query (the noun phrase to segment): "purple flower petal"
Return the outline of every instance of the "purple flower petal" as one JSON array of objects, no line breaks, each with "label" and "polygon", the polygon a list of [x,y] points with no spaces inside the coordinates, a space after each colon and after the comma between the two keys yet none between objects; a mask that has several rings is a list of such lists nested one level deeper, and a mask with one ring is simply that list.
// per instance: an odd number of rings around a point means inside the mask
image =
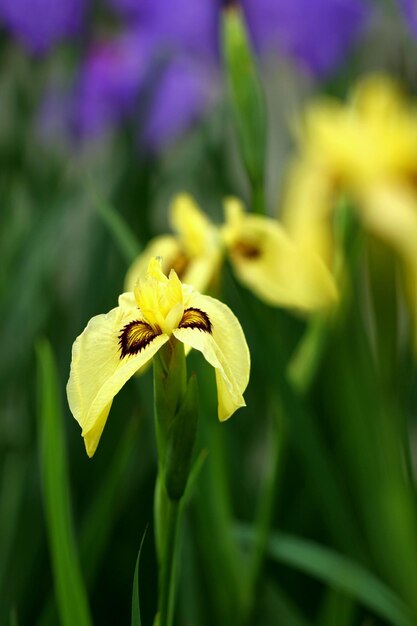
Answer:
[{"label": "purple flower petal", "polygon": [[368,14],[366,2],[359,0],[241,0],[247,23],[257,53],[264,53],[273,50],[292,58],[306,70],[315,75],[323,75],[333,71],[342,60],[358,34]]},{"label": "purple flower petal", "polygon": [[404,14],[409,27],[413,35],[417,38],[417,5],[415,0],[400,0],[400,4]]},{"label": "purple flower petal", "polygon": [[75,132],[82,137],[89,137],[99,135],[122,120],[132,112],[142,82],[148,69],[150,53],[150,43],[135,30],[121,35],[114,39],[95,44],[90,50],[84,63],[75,94]]},{"label": "purple flower petal", "polygon": [[150,150],[156,151],[175,139],[184,132],[203,115],[214,102],[218,94],[218,83],[219,77],[215,66],[211,66],[206,63],[200,63],[192,60],[188,57],[182,56],[172,60],[165,69],[153,93],[143,131],[142,138]]},{"label": "purple flower petal", "polygon": [[218,38],[221,0],[109,0],[113,7],[123,16],[135,19],[137,24],[144,30],[151,33],[158,46],[171,51],[173,47],[182,51],[187,51],[210,57],[218,56]]},{"label": "purple flower petal", "polygon": [[88,0],[0,0],[0,18],[15,37],[19,39],[28,51],[37,54],[42,54],[63,38],[77,34],[82,26]]}]

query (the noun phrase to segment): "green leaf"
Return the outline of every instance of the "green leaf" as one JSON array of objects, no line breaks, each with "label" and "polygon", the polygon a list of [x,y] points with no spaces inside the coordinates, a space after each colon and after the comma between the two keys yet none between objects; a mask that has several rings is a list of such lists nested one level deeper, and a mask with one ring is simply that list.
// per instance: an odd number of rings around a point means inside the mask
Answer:
[{"label": "green leaf", "polygon": [[[357,601],[383,619],[396,626],[411,626],[413,622],[407,608],[393,592],[371,573],[359,564],[333,550],[311,541],[292,536],[287,534],[277,533],[271,535],[268,544],[268,553],[269,557],[279,562],[284,563],[314,577],[334,589],[340,590]],[[238,535],[242,541],[252,543],[255,539],[255,533],[253,529],[247,526],[239,525],[237,531]]]},{"label": "green leaf", "polygon": [[169,426],[167,434],[167,442],[165,474],[165,483],[169,497],[179,501],[182,497],[187,484],[191,468],[193,452],[197,432],[198,412],[198,399],[197,378],[193,373],[189,379],[185,393],[180,406],[174,418]]},{"label": "green leaf", "polygon": [[129,227],[119,213],[107,202],[100,196],[96,189],[92,188],[91,191],[92,197],[98,214],[103,221],[125,261],[129,266],[141,252],[141,246]]},{"label": "green leaf", "polygon": [[223,40],[225,61],[231,102],[243,159],[252,188],[252,206],[253,210],[260,213],[265,212],[264,201],[264,179],[266,152],[266,115],[264,97],[257,70],[241,11],[234,7],[224,12],[223,25]]},{"label": "green leaf", "polygon": [[25,480],[27,479],[27,465],[22,455],[15,452],[10,452],[5,457],[3,462],[1,483],[0,490],[0,589],[4,589],[7,575],[10,567],[10,563],[14,556],[13,552],[15,544],[19,539],[16,535],[24,493]]},{"label": "green leaf", "polygon": [[131,622],[131,626],[141,626],[140,606],[139,591],[139,565],[141,553],[147,530],[147,527],[143,534],[140,545],[136,562],[134,574],[132,596],[132,607]]},{"label": "green leaf", "polygon": [[208,455],[208,450],[204,448],[199,453],[191,469],[184,494],[181,500],[181,508],[182,512],[185,510],[189,503],[191,498],[199,476]]},{"label": "green leaf", "polygon": [[9,625],[12,626],[18,626],[18,622],[17,611],[14,609],[13,608],[10,614],[10,618]]},{"label": "green leaf", "polygon": [[63,423],[59,394],[59,381],[55,361],[50,345],[45,339],[37,344],[39,407],[38,411],[39,427],[39,458],[48,538],[51,555],[55,590],[57,598],[58,609],[62,626],[92,626],[92,621],[90,615],[86,592],[81,574],[72,523],[69,490],[70,489]]},{"label": "green leaf", "polygon": [[[92,496],[90,504],[82,523],[79,534],[79,552],[85,581],[88,586],[94,584],[99,566],[121,508],[131,494],[134,483],[129,467],[137,451],[138,435],[138,423],[137,419],[132,419],[128,424],[120,441],[105,472],[101,477],[100,483]],[[54,615],[53,598],[51,593],[46,603],[42,614],[38,622],[38,626],[55,626],[56,619]]]}]

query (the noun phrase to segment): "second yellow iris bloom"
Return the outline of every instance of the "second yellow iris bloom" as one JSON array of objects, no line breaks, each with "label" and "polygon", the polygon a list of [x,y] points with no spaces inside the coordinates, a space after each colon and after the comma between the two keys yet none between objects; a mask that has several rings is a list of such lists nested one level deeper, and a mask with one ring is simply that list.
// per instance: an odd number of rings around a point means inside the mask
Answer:
[{"label": "second yellow iris bloom", "polygon": [[324,262],[318,255],[295,243],[275,219],[246,213],[241,202],[235,198],[225,199],[225,223],[219,227],[215,226],[187,194],[180,194],[173,201],[170,211],[171,224],[175,234],[157,237],[150,242],[145,250],[132,265],[127,274],[125,285],[127,291],[132,289],[137,276],[141,274],[151,257],[156,254],[163,257],[163,266],[165,273],[172,268],[176,270],[182,281],[203,292],[213,289],[217,282],[223,261],[227,255],[238,279],[262,300],[274,306],[286,306],[307,311],[320,309],[334,303],[337,298],[337,293],[333,279]]}]

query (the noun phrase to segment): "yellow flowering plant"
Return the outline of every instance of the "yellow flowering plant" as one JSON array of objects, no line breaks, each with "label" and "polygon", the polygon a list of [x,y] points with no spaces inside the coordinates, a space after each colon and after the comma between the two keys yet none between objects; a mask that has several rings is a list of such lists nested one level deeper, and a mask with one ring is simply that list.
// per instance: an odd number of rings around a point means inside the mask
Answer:
[{"label": "yellow flowering plant", "polygon": [[285,306],[306,311],[313,311],[331,305],[338,297],[333,279],[324,262],[319,256],[295,243],[277,220],[264,216],[247,213],[238,198],[227,198],[224,203],[225,211],[225,223],[218,227],[213,224],[188,194],[180,194],[173,200],[170,210],[171,223],[175,234],[157,237],[150,242],[145,250],[133,263],[126,276],[125,287],[127,291],[132,290],[136,276],[140,273],[154,254],[163,256],[163,269],[167,272],[173,267],[184,281],[203,291],[211,290],[217,282],[222,263],[227,255],[238,279],[258,297],[272,306]]},{"label": "yellow flowering plant", "polygon": [[310,106],[299,129],[300,155],[290,170],[284,205],[284,223],[295,240],[305,248],[320,255],[330,269],[334,270],[335,244],[334,240],[333,215],[341,195],[349,199],[359,221],[369,233],[386,243],[400,260],[405,280],[405,286],[412,316],[417,328],[417,201],[416,182],[417,166],[417,110],[407,102],[394,82],[387,77],[375,75],[362,80],[354,91],[350,102],[346,104],[328,99],[320,101]]},{"label": "yellow flowering plant", "polygon": [[187,380],[184,346],[198,350],[215,369],[218,399],[218,416],[221,421],[227,420],[238,408],[246,405],[242,395],[249,381],[250,359],[248,347],[240,324],[230,309],[218,300],[197,292],[190,286],[181,283],[175,270],[171,269],[168,277],[163,273],[161,259],[153,256],[148,264],[146,275],[139,278],[132,291],[120,295],[118,306],[106,314],[94,317],[74,343],[67,392],[70,409],[81,427],[87,452],[90,457],[95,453],[115,395],[135,372],[150,361],[154,361],[154,394],[155,420],[158,455],[158,473],[155,491],[155,532],[159,569],[159,623],[165,626],[172,623],[175,585],[174,567],[180,506],[190,472],[197,425],[196,381],[194,375]]},{"label": "yellow flowering plant", "polygon": [[92,318],[83,332],[75,341],[72,352],[71,370],[67,388],[68,401],[72,412],[81,427],[88,455],[93,457],[107,419],[113,399],[127,381],[167,343],[178,341],[201,352],[208,362],[215,368],[218,396],[218,416],[221,421],[228,419],[239,407],[244,406],[243,392],[248,383],[250,362],[248,348],[239,322],[229,308],[218,300],[194,291],[192,287],[181,283],[175,271],[171,270],[169,278],[163,273],[161,260],[153,257],[149,262],[146,278],[139,280],[132,291],[120,295],[118,306],[106,314]]}]

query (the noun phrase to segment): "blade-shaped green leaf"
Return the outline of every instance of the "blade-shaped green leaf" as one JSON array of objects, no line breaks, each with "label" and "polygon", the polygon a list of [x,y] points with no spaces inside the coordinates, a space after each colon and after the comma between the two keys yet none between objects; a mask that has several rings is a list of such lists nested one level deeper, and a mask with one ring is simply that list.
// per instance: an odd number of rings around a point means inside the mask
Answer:
[{"label": "blade-shaped green leaf", "polygon": [[186,488],[183,496],[181,500],[181,511],[183,512],[186,508],[192,496],[199,476],[208,455],[208,449],[202,449],[198,455],[191,469],[188,479]]},{"label": "blade-shaped green leaf", "polygon": [[243,16],[240,11],[229,11],[224,13],[223,20],[223,50],[231,104],[242,156],[247,173],[252,186],[252,198],[251,205],[253,210],[261,213],[265,212],[264,199],[264,182],[266,145],[265,100],[248,34]]},{"label": "blade-shaped green leaf", "polygon": [[143,534],[139,549],[138,554],[136,561],[134,574],[132,596],[132,605],[131,622],[131,626],[141,626],[140,606],[139,589],[139,565],[141,553],[147,530],[147,527]]},{"label": "blade-shaped green leaf", "polygon": [[[27,465],[24,459],[18,454],[14,452],[10,452],[4,459],[2,469],[2,476],[0,488],[0,589],[4,589],[4,585],[13,555],[13,548],[17,539],[16,534],[22,502],[24,494],[24,486],[27,475]],[[6,610],[5,605],[0,611]]]},{"label": "blade-shaped green leaf", "polygon": [[43,340],[37,346],[38,369],[39,373],[38,385],[39,397],[39,458],[48,538],[52,561],[54,583],[59,613],[62,626],[92,626],[92,621],[90,616],[86,592],[80,570],[76,544],[73,532],[69,491],[69,480],[62,415],[59,394],[59,381],[55,362],[51,347],[47,341]]},{"label": "blade-shaped green leaf", "polygon": [[[371,573],[359,564],[333,550],[311,541],[285,534],[271,534],[268,544],[268,553],[271,558],[286,564],[314,577],[333,588],[342,591],[390,623],[396,626],[411,626],[413,622],[407,608],[391,589],[386,586]],[[242,541],[252,543],[255,539],[255,534],[252,528],[243,525],[238,527],[238,535]]]},{"label": "blade-shaped green leaf", "polygon": [[107,202],[101,197],[96,190],[92,188],[91,193],[97,212],[109,231],[119,251],[129,266],[132,262],[141,251],[141,247],[138,241],[120,214]]},{"label": "blade-shaped green leaf", "polygon": [[18,622],[17,613],[15,609],[14,609],[11,611],[9,625],[12,626],[18,626]]},{"label": "blade-shaped green leaf", "polygon": [[[88,586],[94,584],[98,569],[109,539],[110,534],[120,513],[120,509],[131,493],[134,483],[129,473],[129,466],[134,455],[137,451],[138,433],[138,423],[137,419],[132,419],[127,425],[126,429],[105,472],[101,478],[100,483],[92,496],[90,504],[80,529],[79,538],[79,552],[85,581]],[[53,609],[53,599],[51,594],[45,606],[37,626],[54,626],[56,621]]]}]

